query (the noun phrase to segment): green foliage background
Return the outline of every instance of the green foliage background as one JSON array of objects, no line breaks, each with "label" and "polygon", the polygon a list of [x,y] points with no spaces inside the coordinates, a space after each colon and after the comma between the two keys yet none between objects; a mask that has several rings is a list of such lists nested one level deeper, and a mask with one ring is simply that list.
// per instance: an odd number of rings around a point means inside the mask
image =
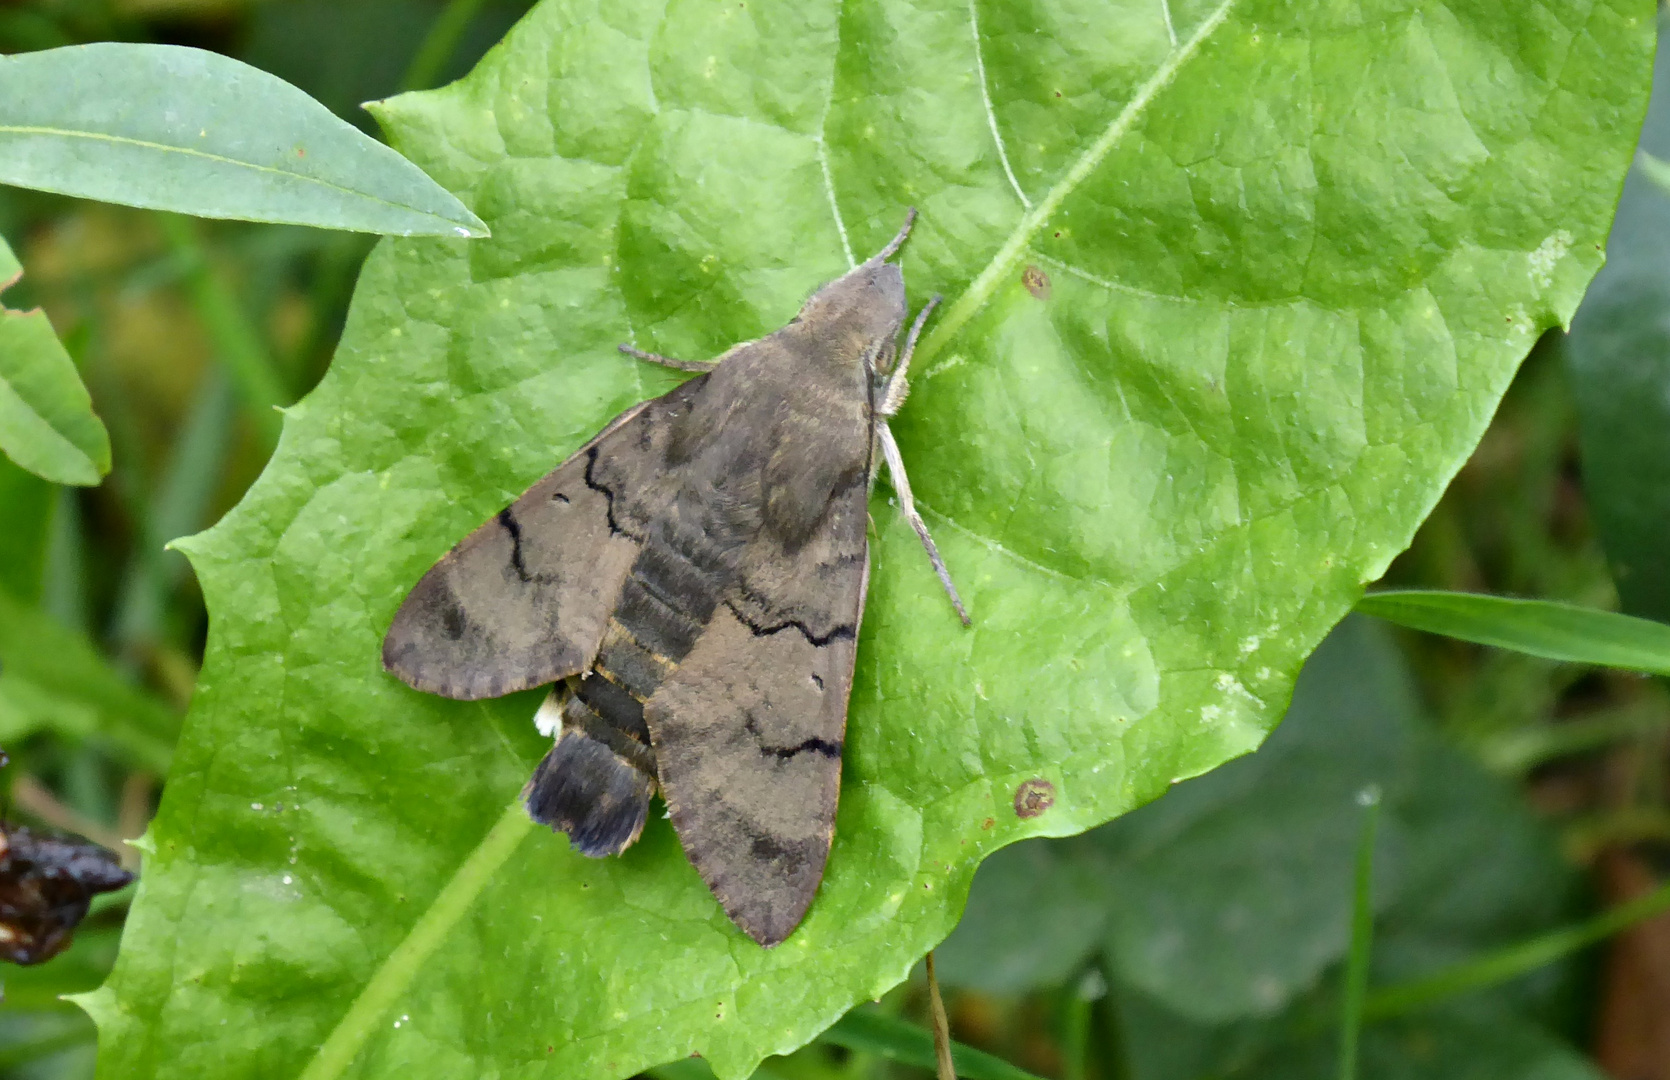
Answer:
[{"label": "green foliage background", "polygon": [[[1143,1080],[1336,1076],[1338,994],[1351,914],[1350,878],[1364,790],[1379,790],[1384,801],[1375,852],[1373,986],[1395,984],[1521,941],[1571,918],[1577,889],[1549,834],[1504,781],[1436,736],[1404,660],[1384,625],[1355,615],[1335,629],[1306,663],[1286,717],[1259,752],[1176,787],[1160,800],[1077,838],[1016,844],[985,861],[976,877],[962,922],[936,951],[940,979],[953,986],[1002,998],[1066,985],[1098,1015],[1101,1040],[1111,1040],[1130,1075]],[[1485,993],[1377,1019],[1361,1076],[1597,1076],[1593,1068],[1538,1029],[1570,1023],[1571,965],[1548,967]]]},{"label": "green foliage background", "polygon": [[[207,665],[150,842],[152,855],[114,979],[89,1005],[105,1029],[103,1069],[122,1076],[296,1074],[326,1036],[358,1026],[352,1073],[619,1075],[699,1049],[727,1077],[806,1039],[856,1001],[885,989],[950,928],[978,857],[1024,835],[1078,832],[1254,746],[1281,713],[1298,662],[1407,539],[1469,450],[1536,333],[1567,318],[1591,272],[1642,102],[1651,13],[1644,4],[1519,11],[1489,5],[1296,12],[1275,4],[1121,5],[1091,17],[1062,4],[959,6],[637,7],[544,4],[462,85],[382,107],[394,142],[489,222],[491,242],[389,242],[368,263],[332,377],[289,416],[276,460],[241,508],[190,548],[214,615]],[[612,354],[621,336],[673,354],[704,355],[782,323],[810,289],[889,236],[906,204],[924,212],[904,265],[917,296],[943,290],[951,302],[921,355],[916,394],[898,428],[915,484],[977,619],[971,633],[955,625],[909,533],[878,498],[876,568],[855,690],[838,845],[812,918],[786,945],[763,954],[730,929],[662,826],[619,862],[580,861],[559,837],[530,833],[374,1016],[349,1007],[462,872],[538,755],[530,697],[466,706],[410,694],[376,670],[377,639],[404,591],[430,561],[628,403],[671,383]],[[1014,787],[1036,777],[1055,784],[1056,805],[1030,822],[1014,815]],[[1051,278],[1047,300],[1021,284],[1028,264]]]}]

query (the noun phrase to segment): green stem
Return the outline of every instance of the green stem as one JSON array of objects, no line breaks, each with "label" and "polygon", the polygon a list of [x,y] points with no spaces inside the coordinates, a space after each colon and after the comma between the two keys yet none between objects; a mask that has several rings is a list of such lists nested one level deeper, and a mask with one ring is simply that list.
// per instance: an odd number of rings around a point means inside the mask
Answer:
[{"label": "green stem", "polygon": [[334,1080],[346,1071],[425,962],[434,953],[531,828],[531,820],[519,800],[511,804],[373,976],[301,1074],[300,1080]]},{"label": "green stem", "polygon": [[176,214],[160,213],[156,217],[169,244],[185,266],[185,281],[192,304],[214,343],[217,354],[250,409],[264,448],[269,452],[276,445],[283,420],[275,409],[290,404],[291,398],[254,325],[238,301],[209,265],[199,239],[194,221]]},{"label": "green stem", "polygon": [[459,41],[481,7],[482,0],[450,0],[431,26],[407,68],[399,86],[402,92],[428,89],[434,85],[444,67],[454,54]]},{"label": "green stem", "polygon": [[1496,985],[1551,963],[1649,918],[1670,910],[1670,882],[1659,889],[1607,911],[1587,922],[1557,930],[1437,972],[1429,976],[1379,989],[1368,995],[1363,1015],[1376,1019],[1403,1014],[1470,991]]},{"label": "green stem", "polygon": [[1371,786],[1359,793],[1358,800],[1364,811],[1356,860],[1350,948],[1347,964],[1340,1030],[1339,1080],[1356,1080],[1359,1038],[1363,1019],[1373,932],[1373,907],[1372,903],[1373,859],[1381,794],[1377,786]]}]

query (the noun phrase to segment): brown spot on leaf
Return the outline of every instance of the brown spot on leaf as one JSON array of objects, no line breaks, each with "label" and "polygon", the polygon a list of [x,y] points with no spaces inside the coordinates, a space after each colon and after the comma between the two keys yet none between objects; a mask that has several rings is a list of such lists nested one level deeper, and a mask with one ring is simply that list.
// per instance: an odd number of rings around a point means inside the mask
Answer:
[{"label": "brown spot on leaf", "polygon": [[1035,265],[1028,265],[1023,272],[1022,281],[1029,292],[1036,298],[1042,301],[1048,301],[1051,291],[1051,281],[1047,274]]},{"label": "brown spot on leaf", "polygon": [[1014,801],[1014,809],[1017,816],[1023,818],[1033,818],[1039,816],[1051,807],[1055,800],[1055,789],[1050,782],[1041,778],[1034,778],[1023,782],[1016,790]]},{"label": "brown spot on leaf", "polygon": [[993,818],[989,817],[983,821],[981,828],[984,830],[988,830],[995,826],[995,819]]}]

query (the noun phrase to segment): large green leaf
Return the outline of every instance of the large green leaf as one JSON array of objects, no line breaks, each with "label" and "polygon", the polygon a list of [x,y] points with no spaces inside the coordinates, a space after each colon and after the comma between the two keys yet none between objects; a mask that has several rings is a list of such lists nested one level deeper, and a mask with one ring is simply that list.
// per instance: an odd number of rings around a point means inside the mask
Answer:
[{"label": "large green leaf", "polygon": [[0,58],[0,182],[137,206],[211,217],[294,223],[400,235],[484,236],[481,220],[413,164],[339,118],[297,88],[229,57],[192,48],[151,44],[97,43]]},{"label": "large green leaf", "polygon": [[[42,311],[21,312],[0,306],[0,450],[26,470],[53,482],[96,486],[111,467],[108,433],[95,413],[75,365]],[[21,276],[22,268],[9,246],[0,238],[0,291],[9,287]]]},{"label": "large green leaf", "polygon": [[[895,983],[951,927],[979,858],[1023,836],[1073,834],[1256,745],[1282,711],[1301,660],[1400,548],[1476,440],[1517,363],[1542,329],[1565,320],[1593,269],[1643,101],[1652,12],[1642,0],[1550,9],[1486,3],[1293,9],[1273,2],[951,3],[590,4],[547,0],[462,84],[380,107],[395,143],[490,222],[492,242],[387,241],[367,263],[332,374],[288,416],[276,459],[241,507],[190,548],[213,615],[207,658],[115,975],[87,1004],[101,1024],[108,1076],[619,1076],[699,1050],[722,1077],[737,1077]],[[673,382],[614,353],[622,337],[673,354],[703,356],[785,322],[810,289],[883,243],[910,204],[924,215],[903,259],[914,295],[947,294],[898,431],[921,499],[975,618],[960,627],[910,531],[878,494],[871,589],[855,682],[835,851],[808,921],[777,950],[760,951],[729,925],[661,820],[623,858],[588,862],[509,805],[543,747],[528,723],[538,695],[465,705],[411,692],[378,670],[379,641],[400,598],[432,560],[631,402]]]}]

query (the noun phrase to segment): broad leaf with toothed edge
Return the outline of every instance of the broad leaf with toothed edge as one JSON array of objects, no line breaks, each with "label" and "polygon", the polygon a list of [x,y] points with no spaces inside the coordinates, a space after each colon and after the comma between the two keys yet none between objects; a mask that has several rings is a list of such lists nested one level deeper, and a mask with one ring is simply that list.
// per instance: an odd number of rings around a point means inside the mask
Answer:
[{"label": "broad leaf with toothed edge", "polygon": [[[386,240],[366,265],[332,373],[287,419],[277,457],[237,511],[188,546],[212,611],[208,654],[115,974],[86,1004],[102,1026],[101,1066],[110,1077],[620,1076],[696,1052],[733,1079],[892,985],[953,925],[979,858],[1024,836],[1073,834],[1255,746],[1281,715],[1301,660],[1403,545],[1481,433],[1512,372],[1541,330],[1567,319],[1592,272],[1644,103],[1653,14],[1645,0],[1560,6],[1392,3],[1298,10],[1267,0],[987,3],[615,4],[546,0],[462,83],[379,107],[392,141],[488,221],[491,241]],[[659,819],[622,858],[589,862],[510,805],[544,746],[529,722],[539,695],[463,704],[414,693],[379,670],[378,644],[400,599],[434,559],[630,404],[675,380],[615,354],[618,341],[697,358],[783,324],[810,290],[882,244],[912,204],[923,214],[902,260],[913,297],[947,296],[917,359],[916,391],[895,426],[917,495],[975,620],[961,627],[883,485],[874,499],[873,581],[859,649],[835,848],[809,918],[781,947],[761,951],[730,925]]]}]

